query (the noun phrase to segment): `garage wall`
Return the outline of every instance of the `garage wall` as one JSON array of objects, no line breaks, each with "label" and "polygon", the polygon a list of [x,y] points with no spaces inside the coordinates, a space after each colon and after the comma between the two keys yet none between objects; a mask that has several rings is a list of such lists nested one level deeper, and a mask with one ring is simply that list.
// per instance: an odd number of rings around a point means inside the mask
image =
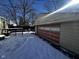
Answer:
[{"label": "garage wall", "polygon": [[61,45],[66,48],[70,50],[79,54],[79,21],[73,21],[75,22],[70,22],[62,23],[61,26],[61,32],[60,35],[61,33],[60,39]]},{"label": "garage wall", "polygon": [[36,33],[41,37],[48,40],[49,41],[57,45],[59,45],[60,41],[60,24],[52,24],[48,25],[44,25],[38,26],[37,27]]}]

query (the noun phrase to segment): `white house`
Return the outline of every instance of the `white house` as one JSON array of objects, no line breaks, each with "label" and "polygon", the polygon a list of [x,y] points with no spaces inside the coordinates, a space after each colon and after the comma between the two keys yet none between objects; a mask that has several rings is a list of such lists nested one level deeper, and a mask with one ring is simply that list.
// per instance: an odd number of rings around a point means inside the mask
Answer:
[{"label": "white house", "polygon": [[8,28],[8,25],[6,21],[6,18],[5,18],[1,16],[0,17],[0,35],[2,30],[2,29],[7,28]]}]

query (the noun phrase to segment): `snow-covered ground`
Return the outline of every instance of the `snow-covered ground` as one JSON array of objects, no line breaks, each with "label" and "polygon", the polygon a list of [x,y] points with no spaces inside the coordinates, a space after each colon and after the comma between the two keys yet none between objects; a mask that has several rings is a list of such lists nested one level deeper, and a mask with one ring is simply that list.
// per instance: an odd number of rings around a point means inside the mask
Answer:
[{"label": "snow-covered ground", "polygon": [[54,48],[47,43],[43,41],[43,40],[32,34],[30,33],[32,32],[24,32],[23,36],[22,33],[18,33],[17,35],[13,35],[13,34],[5,38],[7,39],[0,41],[0,59],[70,59],[68,57],[64,55],[59,51]]}]

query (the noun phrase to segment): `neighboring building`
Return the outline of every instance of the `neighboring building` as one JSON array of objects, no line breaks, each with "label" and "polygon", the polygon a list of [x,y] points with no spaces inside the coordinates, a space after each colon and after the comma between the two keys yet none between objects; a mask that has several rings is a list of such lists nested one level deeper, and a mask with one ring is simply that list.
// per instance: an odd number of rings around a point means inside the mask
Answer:
[{"label": "neighboring building", "polygon": [[0,17],[0,33],[1,35],[1,30],[5,28],[8,28],[8,25],[6,21],[6,18],[5,18],[1,16]]}]

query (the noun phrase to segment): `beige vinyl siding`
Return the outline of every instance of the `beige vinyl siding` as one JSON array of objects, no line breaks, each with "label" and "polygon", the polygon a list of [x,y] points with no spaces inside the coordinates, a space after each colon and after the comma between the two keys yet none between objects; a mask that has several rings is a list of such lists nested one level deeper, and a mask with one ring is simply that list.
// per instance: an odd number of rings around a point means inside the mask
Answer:
[{"label": "beige vinyl siding", "polygon": [[79,20],[79,13],[58,13],[51,15],[47,17],[45,17],[45,16],[40,18],[35,21],[34,25],[39,25],[48,24],[57,23],[66,22]]},{"label": "beige vinyl siding", "polygon": [[60,32],[61,36],[60,35],[61,46],[62,46],[74,52],[79,54],[79,21],[74,21],[76,22],[70,22],[62,23],[61,26],[61,34]]}]

